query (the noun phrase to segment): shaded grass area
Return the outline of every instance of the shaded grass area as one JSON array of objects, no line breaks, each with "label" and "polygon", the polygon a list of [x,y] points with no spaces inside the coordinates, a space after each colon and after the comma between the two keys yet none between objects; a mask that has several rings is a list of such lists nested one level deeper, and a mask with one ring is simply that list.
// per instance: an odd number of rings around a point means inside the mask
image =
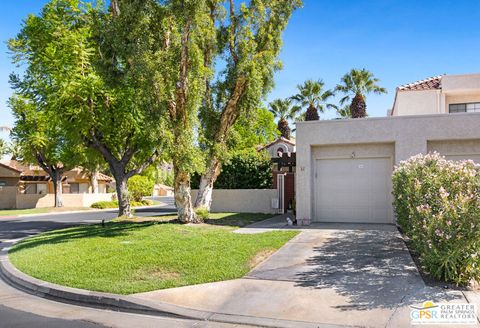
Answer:
[{"label": "shaded grass area", "polygon": [[[256,213],[233,213],[223,212],[221,213],[209,213],[209,218],[204,220],[204,224],[220,226],[229,226],[237,228],[241,227],[260,221],[273,217],[274,215],[270,214]],[[160,215],[153,217],[139,217],[125,218],[123,217],[112,220],[118,222],[132,222],[136,223],[149,222],[166,222],[177,223],[177,215],[173,214],[168,214],[164,215]]]},{"label": "shaded grass area", "polygon": [[15,216],[19,215],[38,214],[49,213],[66,212],[70,211],[87,210],[91,210],[90,208],[80,207],[66,207],[56,208],[53,207],[49,208],[43,208],[23,209],[1,210],[0,211],[0,216]]},{"label": "shaded grass area", "polygon": [[244,224],[253,220],[259,220],[263,215],[253,214],[218,213],[213,221],[220,224],[184,225],[168,222],[151,222],[143,223],[117,222],[107,223],[104,228],[100,225],[83,226],[50,232],[25,240],[14,247],[9,254],[12,263],[23,272],[39,279],[71,287],[122,294],[128,294],[209,282],[232,279],[242,277],[266,255],[276,250],[298,233],[294,231],[275,231],[258,234],[240,234],[232,233],[236,223]]}]

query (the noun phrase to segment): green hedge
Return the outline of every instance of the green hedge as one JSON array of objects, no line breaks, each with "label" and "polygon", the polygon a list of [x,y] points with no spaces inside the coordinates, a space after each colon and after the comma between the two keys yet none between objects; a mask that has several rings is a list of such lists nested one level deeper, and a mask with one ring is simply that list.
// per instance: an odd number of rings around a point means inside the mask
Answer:
[{"label": "green hedge", "polygon": [[[118,201],[101,201],[94,203],[90,206],[91,208],[100,209],[114,208],[118,208]],[[132,207],[149,206],[153,205],[153,201],[151,200],[144,200],[140,201],[131,201],[130,203]]]},{"label": "green hedge", "polygon": [[[214,185],[214,189],[270,189],[272,186],[272,172],[270,159],[262,153],[252,152],[247,153],[239,153],[234,155],[222,166],[222,170],[217,180]],[[193,174],[191,184],[193,189],[198,189],[200,180],[200,174]]]},{"label": "green hedge", "polygon": [[426,155],[417,155],[402,163],[396,168],[393,174],[393,184],[394,206],[398,222],[404,232],[411,240],[411,246],[418,255],[423,268],[435,278],[465,286],[472,280],[480,281],[480,173],[479,166],[470,161],[464,161],[458,162],[448,161],[437,153]]}]

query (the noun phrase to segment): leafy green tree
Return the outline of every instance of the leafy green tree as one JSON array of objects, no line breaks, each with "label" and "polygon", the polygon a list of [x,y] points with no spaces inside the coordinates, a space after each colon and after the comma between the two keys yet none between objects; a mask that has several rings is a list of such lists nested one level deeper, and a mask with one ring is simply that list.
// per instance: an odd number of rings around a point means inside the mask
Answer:
[{"label": "leafy green tree", "polygon": [[1,158],[9,153],[9,147],[7,142],[2,139],[0,139],[0,158]]},{"label": "leafy green tree", "polygon": [[160,151],[167,141],[163,117],[166,110],[164,105],[155,100],[157,95],[150,93],[150,81],[141,78],[151,63],[150,39],[144,31],[152,26],[134,16],[134,12],[140,4],[135,1],[125,1],[125,6],[136,7],[126,11],[128,15],[121,15],[117,1],[113,0],[108,10],[100,3],[96,6],[76,0],[53,0],[44,7],[39,17],[31,15],[27,18],[19,35],[8,43],[15,62],[24,64],[26,69],[22,77],[15,76],[12,81],[19,86],[16,90],[26,99],[26,104],[33,104],[66,135],[65,139],[79,147],[85,146],[94,150],[103,157],[115,179],[119,204],[119,215],[131,216],[127,180],[140,173],[160,156]]},{"label": "leafy green tree", "polygon": [[296,120],[301,107],[293,105],[291,97],[286,99],[276,99],[270,103],[270,111],[273,115],[279,119],[277,127],[281,134],[281,136],[287,139],[290,139],[291,130],[288,123],[288,120]]},{"label": "leafy green tree", "polygon": [[278,137],[279,132],[275,123],[273,114],[263,107],[260,107],[249,112],[248,117],[245,115],[239,118],[231,130],[227,143],[227,147],[229,150],[227,157],[234,153],[241,151],[247,151],[256,152],[257,148],[271,142]]},{"label": "leafy green tree", "polygon": [[328,100],[334,96],[334,92],[330,90],[324,90],[324,82],[321,80],[316,81],[312,80],[307,80],[302,84],[297,86],[299,93],[291,97],[300,104],[303,108],[307,107],[307,109],[304,117],[306,121],[319,120],[319,116],[318,112],[324,113],[326,109],[332,108],[335,106],[329,103],[328,104]]},{"label": "leafy green tree", "polygon": [[8,146],[8,149],[7,154],[9,154],[11,159],[11,160],[15,160],[22,161],[22,151],[20,143],[14,140],[12,140]]},{"label": "leafy green tree", "polygon": [[63,207],[62,196],[62,182],[65,171],[71,168],[73,159],[75,158],[74,146],[66,139],[64,131],[59,125],[57,120],[50,115],[47,108],[49,104],[39,99],[35,100],[34,90],[30,89],[31,85],[39,82],[29,81],[29,85],[25,85],[24,82],[12,77],[11,82],[16,94],[10,98],[9,104],[12,109],[15,120],[15,125],[11,133],[12,138],[16,144],[20,146],[23,161],[29,163],[37,163],[48,175],[52,181],[55,195],[54,207]]},{"label": "leafy green tree", "polygon": [[[205,68],[217,74],[210,74],[206,77],[205,94],[200,115],[203,130],[204,146],[207,151],[204,171],[201,178],[199,191],[195,203],[195,207],[210,208],[214,183],[220,173],[222,164],[228,151],[228,141],[233,127],[239,118],[258,107],[261,100],[273,86],[273,76],[275,71],[281,68],[281,64],[278,58],[282,43],[282,33],[285,29],[293,11],[302,4],[300,0],[263,0],[242,2],[239,6],[235,6],[234,0],[230,0],[227,4],[221,1],[210,1],[210,12],[211,26],[215,26],[217,38],[211,40],[202,47]],[[226,62],[225,68],[215,72],[215,65],[220,59]],[[220,14],[226,11],[226,19]]]},{"label": "leafy green tree", "polygon": [[345,95],[340,101],[341,106],[350,102],[351,102],[349,107],[352,118],[361,118],[367,116],[366,107],[366,95],[370,93],[378,94],[387,93],[386,89],[378,85],[379,79],[374,77],[373,73],[365,69],[357,70],[359,69],[353,69],[341,78],[341,83],[336,86],[335,90],[344,93]]}]

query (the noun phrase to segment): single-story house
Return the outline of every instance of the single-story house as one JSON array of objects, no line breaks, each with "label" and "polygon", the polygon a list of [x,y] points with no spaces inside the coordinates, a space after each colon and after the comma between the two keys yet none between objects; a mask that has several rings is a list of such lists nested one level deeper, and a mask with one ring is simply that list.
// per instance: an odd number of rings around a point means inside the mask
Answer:
[{"label": "single-story house", "polygon": [[[25,164],[19,162],[14,160],[0,160],[0,208],[18,208],[41,207],[48,207],[53,206],[53,190],[53,184],[47,173],[38,166]],[[100,173],[96,173],[97,189],[94,193],[90,175],[80,168],[75,168],[65,172],[62,182],[62,192],[64,195],[64,205],[67,207],[77,207],[90,206],[91,203],[102,200],[111,200],[112,194],[107,194],[107,185],[114,179],[104,174]]]},{"label": "single-story house", "polygon": [[[297,122],[296,142],[296,198],[297,220],[304,222],[394,223],[391,177],[395,165],[416,154],[436,151],[453,160],[468,159],[480,162],[480,112],[476,108],[480,101],[480,73],[475,75],[453,76],[446,75],[416,82],[398,88],[392,112],[389,117]],[[436,95],[436,102],[431,99],[432,93]]]},{"label": "single-story house", "polygon": [[155,184],[153,190],[153,196],[174,196],[174,188],[171,187],[163,184]]}]

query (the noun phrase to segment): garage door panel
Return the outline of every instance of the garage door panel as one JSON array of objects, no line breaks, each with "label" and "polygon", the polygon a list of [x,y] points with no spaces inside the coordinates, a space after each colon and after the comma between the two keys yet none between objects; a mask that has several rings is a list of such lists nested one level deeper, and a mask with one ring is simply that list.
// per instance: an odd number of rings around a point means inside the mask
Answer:
[{"label": "garage door panel", "polygon": [[474,161],[476,163],[480,164],[480,154],[477,154],[473,155],[445,155],[445,158],[449,160],[454,160],[456,161],[465,160],[469,159]]},{"label": "garage door panel", "polygon": [[378,223],[392,223],[391,190],[390,178],[392,167],[391,158],[366,158],[364,159],[320,159],[316,161],[315,196],[315,220],[326,222],[355,222]]}]

